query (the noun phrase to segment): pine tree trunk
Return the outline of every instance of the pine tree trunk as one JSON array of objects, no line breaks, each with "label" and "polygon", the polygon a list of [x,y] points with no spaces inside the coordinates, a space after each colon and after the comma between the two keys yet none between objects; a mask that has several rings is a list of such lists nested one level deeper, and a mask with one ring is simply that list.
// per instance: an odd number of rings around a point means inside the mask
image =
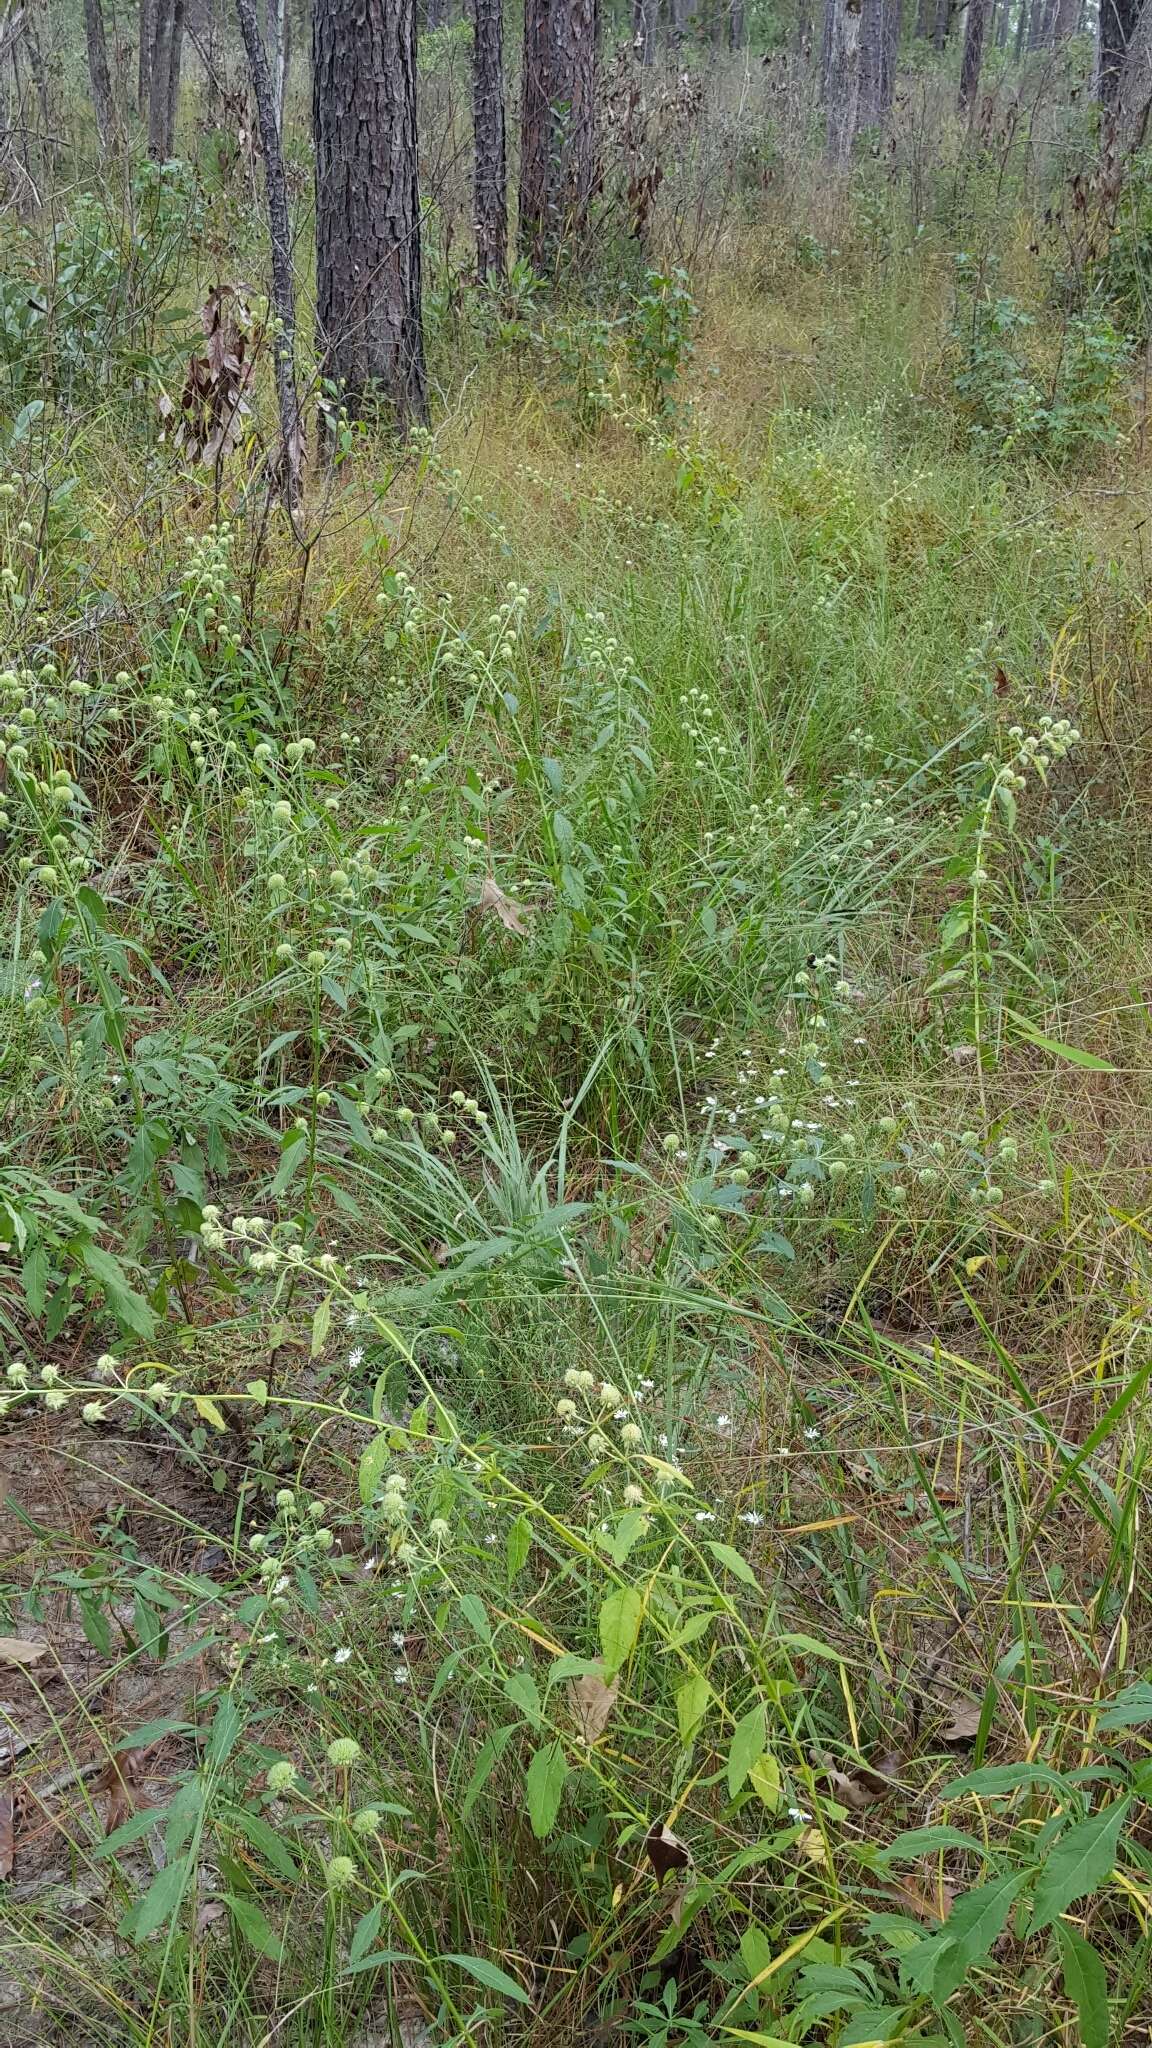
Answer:
[{"label": "pine tree trunk", "polygon": [[486,281],[503,279],[507,265],[507,189],[503,59],[503,0],[474,0],[474,27],[472,69],[474,152],[474,206],[477,278]]},{"label": "pine tree trunk", "polygon": [[560,112],[558,181],[560,233],[565,244],[577,249],[585,240],[597,176],[596,75],[598,16],[597,0],[562,0],[553,9],[554,88],[552,105]]},{"label": "pine tree trunk", "polygon": [[1079,18],[1079,0],[1056,0],[1053,39],[1055,45],[1059,46],[1077,31]]},{"label": "pine tree trunk", "polygon": [[563,244],[579,245],[586,236],[590,206],[597,182],[596,108],[597,0],[525,0],[519,214],[521,246],[537,271],[551,270]]},{"label": "pine tree trunk", "polygon": [[973,106],[979,89],[987,13],[988,0],[968,0],[958,103],[961,114]]},{"label": "pine tree trunk", "polygon": [[168,161],[174,154],[179,102],[186,13],[186,0],[173,0],[171,36],[169,54],[168,85],[165,113],[165,127],[164,158]]},{"label": "pine tree trunk", "polygon": [[155,161],[165,161],[167,154],[167,124],[175,0],[152,0],[152,29],[148,65],[149,87],[148,110],[148,154]]},{"label": "pine tree trunk", "polygon": [[825,0],[822,30],[820,66],[820,102],[827,105],[831,92],[832,60],[836,29],[836,19],[839,0]]},{"label": "pine tree trunk", "polygon": [[862,11],[861,0],[831,0],[833,11],[828,83],[827,156],[832,167],[840,173],[847,170],[859,124],[861,89],[861,51]]},{"label": "pine tree trunk", "polygon": [[632,31],[634,48],[641,64],[646,67],[652,64],[656,55],[658,22],[658,0],[634,0],[632,11]]},{"label": "pine tree trunk", "polygon": [[301,413],[295,378],[295,301],[290,210],[282,141],[282,108],[277,102],[277,78],[263,41],[254,0],[237,0],[238,13],[253,83],[263,158],[272,273],[272,300],[278,325],[274,340],[274,356],[281,441],[277,469],[286,504],[291,512],[299,501],[302,459]]},{"label": "pine tree trunk", "polygon": [[936,8],[933,0],[918,0],[916,24],[916,38],[927,41],[932,38],[934,31]]},{"label": "pine tree trunk", "polygon": [[313,0],[313,126],[315,157],[317,273],[317,321],[325,376],[337,382],[352,413],[363,410],[375,386],[389,403],[399,425],[427,418],[427,399],[421,311],[421,258],[416,111],[416,0]]},{"label": "pine tree trunk", "polygon": [[101,0],[84,0],[84,16],[89,75],[98,132],[102,150],[106,153],[113,148],[116,138],[116,127],[114,105]]},{"label": "pine tree trunk", "polygon": [[746,24],[744,0],[730,0],[728,20],[728,40],[730,49],[737,50],[743,47],[746,39]]},{"label": "pine tree trunk", "polygon": [[538,270],[544,267],[545,251],[552,237],[550,184],[552,133],[551,104],[551,0],[525,0],[524,20],[519,195],[519,237],[521,249]]},{"label": "pine tree trunk", "polygon": [[1140,0],[1100,0],[1096,88],[1099,101],[1106,111],[1114,110],[1118,99],[1125,57],[1140,10]]},{"label": "pine tree trunk", "polygon": [[137,93],[137,113],[141,121],[147,121],[150,102],[151,55],[153,36],[153,25],[151,0],[139,0],[138,14]]},{"label": "pine tree trunk", "polygon": [[278,130],[282,136],[291,52],[291,40],[292,26],[289,0],[267,0],[267,43],[270,73]]}]

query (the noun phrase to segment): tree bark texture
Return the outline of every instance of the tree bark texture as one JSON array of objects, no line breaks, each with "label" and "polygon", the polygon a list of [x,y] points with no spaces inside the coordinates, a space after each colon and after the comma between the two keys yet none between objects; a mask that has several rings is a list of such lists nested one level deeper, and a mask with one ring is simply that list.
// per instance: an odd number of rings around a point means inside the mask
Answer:
[{"label": "tree bark texture", "polygon": [[978,93],[982,66],[988,0],[968,0],[962,58],[958,105],[962,114],[973,106]]},{"label": "tree bark texture", "polygon": [[583,242],[597,181],[596,86],[597,56],[597,0],[525,0],[520,191],[520,240],[536,270],[552,269],[562,248]]},{"label": "tree bark texture", "polygon": [[84,16],[89,75],[98,132],[102,150],[106,153],[113,148],[116,138],[116,120],[101,0],[84,0]]},{"label": "tree bark texture", "polygon": [[860,48],[860,93],[857,127],[885,126],[891,111],[895,81],[896,61],[901,19],[901,0],[862,0]]},{"label": "tree bark texture", "polygon": [[646,67],[652,64],[656,56],[659,7],[658,0],[633,0],[632,13],[632,31],[634,48],[641,64]]},{"label": "tree bark texture", "polygon": [[268,57],[278,129],[282,136],[291,52],[292,32],[292,20],[289,0],[267,0]]},{"label": "tree bark texture", "polygon": [[1117,102],[1126,54],[1140,11],[1140,0],[1100,0],[1097,69],[1097,96],[1102,106],[1109,111],[1114,110]]},{"label": "tree bark texture", "polygon": [[416,111],[416,0],[313,0],[313,125],[315,160],[317,271],[317,318],[324,374],[343,386],[344,401],[355,414],[377,389],[390,403],[398,424],[427,418],[427,397],[421,309],[421,258]]},{"label": "tree bark texture", "polygon": [[279,326],[273,344],[281,444],[278,469],[286,503],[291,511],[299,500],[302,459],[301,413],[295,375],[295,298],[290,210],[282,141],[282,109],[277,100],[277,78],[262,37],[257,12],[257,0],[236,0],[254,90],[264,166],[266,207],[269,227],[272,275],[272,301]]},{"label": "tree bark texture", "polygon": [[139,0],[138,13],[137,90],[137,112],[141,121],[147,121],[150,101],[151,57],[153,34],[152,7],[149,0]]},{"label": "tree bark texture", "polygon": [[148,154],[155,161],[165,161],[170,154],[169,111],[176,8],[181,0],[152,0],[151,15],[151,32],[148,67]]},{"label": "tree bark texture", "polygon": [[507,188],[503,58],[503,0],[474,0],[472,70],[474,153],[474,213],[477,277],[485,281],[504,278],[507,265]]},{"label": "tree bark texture", "polygon": [[827,157],[833,168],[841,173],[849,167],[854,140],[858,131],[861,85],[862,0],[832,0],[833,12],[827,95]]}]

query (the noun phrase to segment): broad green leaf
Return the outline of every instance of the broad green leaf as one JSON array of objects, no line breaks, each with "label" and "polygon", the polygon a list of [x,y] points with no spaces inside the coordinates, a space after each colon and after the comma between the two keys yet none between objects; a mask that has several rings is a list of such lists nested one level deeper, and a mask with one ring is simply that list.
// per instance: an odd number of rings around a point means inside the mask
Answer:
[{"label": "broad green leaf", "polygon": [[458,1603],[459,1609],[475,1635],[485,1644],[491,1644],[491,1628],[486,1608],[480,1596],[474,1593],[467,1593],[460,1596]]},{"label": "broad green leaf", "polygon": [[949,1847],[962,1848],[985,1859],[990,1852],[976,1837],[946,1825],[936,1825],[905,1831],[880,1851],[880,1861],[911,1860]]},{"label": "broad green leaf", "polygon": [[736,1724],[730,1745],[727,1766],[727,1787],[730,1798],[735,1798],[742,1788],[752,1765],[764,1750],[766,1737],[766,1718],[764,1704],[758,1701]]},{"label": "broad green leaf", "polygon": [[461,1819],[467,1821],[492,1772],[502,1755],[515,1731],[516,1723],[492,1731],[482,1746],[461,1804]]},{"label": "broad green leaf", "polygon": [[358,1486],[361,1503],[366,1506],[372,1502],[384,1470],[391,1456],[390,1440],[386,1433],[380,1433],[368,1444],[360,1458],[358,1472]]},{"label": "broad green leaf", "polygon": [[1025,1880],[1026,1872],[1016,1871],[961,1895],[953,1905],[943,1933],[938,1939],[939,1953],[930,1977],[932,1996],[942,2004],[958,1989],[972,1967],[986,1955],[1006,1924],[1014,1902]]},{"label": "broad green leaf", "polygon": [[232,1808],[227,1815],[228,1824],[244,1836],[252,1847],[263,1856],[268,1865],[279,1875],[291,1881],[299,1880],[298,1866],[280,1832],[259,1814],[246,1808]]},{"label": "broad green leaf", "polygon": [[273,1961],[280,1961],[282,1957],[282,1941],[275,1933],[261,1909],[253,1900],[231,1894],[222,1894],[224,1901],[228,1906],[233,1918],[248,1942],[260,1954]]},{"label": "broad green leaf", "polygon": [[526,1514],[521,1514],[510,1525],[506,1541],[506,1570],[507,1584],[511,1584],[525,1564],[532,1546],[532,1526]]},{"label": "broad green leaf", "polygon": [[669,1647],[673,1649],[684,1648],[696,1641],[707,1631],[716,1618],[716,1609],[692,1615],[675,1633],[669,1640]]},{"label": "broad green leaf", "polygon": [[197,1414],[218,1432],[226,1432],[227,1426],[223,1414],[215,1401],[205,1395],[194,1393],[192,1398]]},{"label": "broad green leaf", "polygon": [[713,1697],[712,1689],[707,1679],[700,1674],[693,1674],[676,1691],[676,1705],[678,1729],[681,1743],[686,1746],[691,1743]]},{"label": "broad green leaf", "polygon": [[519,1670],[511,1673],[505,1681],[504,1692],[514,1706],[518,1707],[534,1728],[541,1726],[542,1715],[540,1696],[534,1679],[527,1670]]},{"label": "broad green leaf", "polygon": [[732,1547],[721,1542],[709,1541],[707,1547],[722,1566],[741,1582],[753,1588],[759,1588],[759,1581],[754,1571],[744,1558]]},{"label": "broad green leaf", "polygon": [[169,1863],[158,1873],[148,1890],[124,1916],[117,1931],[129,1936],[138,1944],[146,1940],[179,1909],[190,1875],[190,1857],[182,1856]]},{"label": "broad green leaf", "polygon": [[643,1595],[637,1587],[626,1586],[608,1595],[602,1603],[599,1615],[599,1632],[604,1660],[604,1677],[609,1680],[621,1668],[631,1654],[638,1638],[644,1611]]},{"label": "broad green leaf", "polygon": [[1095,1948],[1067,1923],[1060,1920],[1056,1928],[1062,1951],[1064,1988],[1066,1996],[1076,2008],[1081,2048],[1108,2048],[1111,2028],[1107,1979],[1104,1963]]},{"label": "broad green leaf", "polygon": [[1142,1725],[1152,1720],[1152,1685],[1146,1681],[1137,1681],[1120,1692],[1099,1715],[1098,1726],[1101,1730],[1111,1730]]},{"label": "broad green leaf", "polygon": [[535,1752],[526,1776],[526,1795],[531,1826],[537,1839],[544,1839],[550,1834],[558,1815],[562,1793],[568,1773],[568,1767],[562,1744],[555,1739]]},{"label": "broad green leaf", "polygon": [[368,1954],[378,1935],[383,1915],[383,1901],[379,1901],[360,1916],[353,1931],[349,1947],[348,1966],[355,1966]]},{"label": "broad green leaf", "polygon": [[1067,1906],[1105,1883],[1114,1868],[1120,1834],[1132,1802],[1127,1797],[1107,1805],[1062,1836],[1046,1858],[1036,1884],[1030,1932],[1037,1932],[1048,1926]]},{"label": "broad green leaf", "polygon": [[114,1745],[116,1752],[149,1746],[170,1734],[188,1732],[192,1724],[178,1718],[164,1717],[140,1725],[118,1738]]},{"label": "broad green leaf", "polygon": [[311,1357],[316,1358],[324,1348],[331,1326],[332,1308],[331,1297],[327,1297],[318,1304],[313,1314],[311,1332]]},{"label": "broad green leaf", "polygon": [[1031,1044],[1077,1066],[1099,1072],[1114,1073],[1118,1070],[1111,1063],[1082,1049],[1048,1037],[1043,1033],[1024,1016],[1005,1006],[1003,1013],[1016,1027],[1022,1036]]},{"label": "broad green leaf", "polygon": [[486,1959],[449,1953],[440,1959],[445,1962],[454,1964],[468,1973],[483,1985],[524,2005],[529,2005],[529,1997],[521,1985],[504,1970]]},{"label": "broad green leaf", "polygon": [[754,1761],[749,1770],[748,1780],[765,1806],[774,1811],[779,1806],[781,1793],[781,1781],[779,1767],[771,1753],[766,1751]]}]

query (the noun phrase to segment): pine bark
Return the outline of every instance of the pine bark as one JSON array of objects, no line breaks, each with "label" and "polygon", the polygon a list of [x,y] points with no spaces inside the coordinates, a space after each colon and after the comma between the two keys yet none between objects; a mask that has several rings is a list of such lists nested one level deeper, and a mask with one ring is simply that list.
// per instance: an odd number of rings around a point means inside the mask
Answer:
[{"label": "pine bark", "polygon": [[428,416],[421,308],[421,266],[416,109],[416,0],[313,0],[313,121],[316,207],[317,317],[324,375],[338,383],[350,412],[361,412],[376,390],[389,402],[399,426]]},{"label": "pine bark", "polygon": [[150,102],[151,54],[153,35],[153,24],[151,0],[139,0],[138,13],[137,90],[137,113],[141,121],[147,121]]},{"label": "pine bark", "polygon": [[277,319],[277,331],[274,337],[274,357],[281,444],[277,467],[286,504],[292,511],[300,497],[302,454],[301,412],[295,377],[295,297],[288,189],[282,142],[282,108],[277,99],[277,77],[260,32],[255,0],[237,0],[237,9],[254,89],[262,150],[272,269],[272,301]]},{"label": "pine bark", "polygon": [[148,68],[148,154],[155,161],[165,161],[168,155],[168,114],[170,91],[174,20],[176,0],[153,0],[151,11],[151,31]]},{"label": "pine bark", "polygon": [[282,136],[292,42],[292,21],[289,0],[267,0],[268,58],[278,130]]},{"label": "pine bark", "polygon": [[507,265],[507,186],[503,54],[503,0],[474,0],[472,77],[474,148],[474,214],[477,276],[482,282],[503,279]]},{"label": "pine bark", "polygon": [[978,92],[982,66],[988,0],[968,0],[958,102],[960,113],[966,112],[973,106]]},{"label": "pine bark", "polygon": [[861,53],[862,9],[861,0],[831,0],[833,11],[831,30],[827,95],[827,157],[832,167],[840,173],[847,170],[859,124],[861,88]]},{"label": "pine bark", "polygon": [[1118,100],[1126,53],[1140,13],[1140,0],[1100,0],[1096,88],[1099,101],[1106,111],[1114,111]]},{"label": "pine bark", "polygon": [[591,203],[597,184],[596,82],[597,60],[597,0],[525,0],[519,213],[521,246],[539,272],[552,269],[563,246],[577,251],[587,235]]},{"label": "pine bark", "polygon": [[106,154],[114,147],[116,139],[115,112],[101,0],[84,0],[84,17],[89,76],[98,133],[102,149]]},{"label": "pine bark", "polygon": [[885,126],[891,111],[895,81],[896,59],[901,23],[901,0],[862,0],[861,13],[860,95],[857,127]]}]

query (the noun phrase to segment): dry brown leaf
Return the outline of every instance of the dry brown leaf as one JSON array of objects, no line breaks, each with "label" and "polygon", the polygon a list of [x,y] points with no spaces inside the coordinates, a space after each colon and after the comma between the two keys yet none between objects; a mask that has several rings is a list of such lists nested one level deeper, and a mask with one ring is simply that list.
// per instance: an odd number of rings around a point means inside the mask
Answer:
[{"label": "dry brown leaf", "polygon": [[797,1839],[796,1847],[799,1853],[806,1860],[815,1864],[824,1864],[827,1860],[827,1847],[821,1831],[814,1827],[806,1827]]},{"label": "dry brown leaf", "polygon": [[33,1666],[48,1654],[48,1643],[14,1637],[0,1636],[0,1662],[21,1667]]},{"label": "dry brown leaf", "polygon": [[947,1724],[941,1731],[940,1739],[947,1743],[963,1744],[974,1741],[978,1733],[982,1716],[982,1704],[962,1700],[950,1704],[950,1718]]},{"label": "dry brown leaf", "polygon": [[885,1894],[903,1910],[933,1925],[937,1925],[947,1918],[955,1897],[952,1887],[945,1882],[933,1883],[932,1888],[920,1884],[911,1878],[897,1877],[885,1887]]},{"label": "dry brown leaf", "polygon": [[528,931],[524,921],[525,907],[507,896],[492,876],[488,875],[483,880],[477,902],[477,909],[494,913],[506,930],[518,936],[528,936]]},{"label": "dry brown leaf", "polygon": [[6,1879],[11,1875],[14,1865],[14,1798],[11,1792],[0,1794],[0,1880]]},{"label": "dry brown leaf", "polygon": [[830,1785],[836,1797],[851,1811],[861,1811],[883,1797],[890,1788],[884,1779],[876,1773],[863,1768],[851,1776],[828,1763],[825,1767]]},{"label": "dry brown leaf", "polygon": [[594,1745],[605,1729],[610,1718],[619,1691],[619,1677],[614,1678],[610,1685],[606,1685],[601,1677],[592,1672],[571,1681],[569,1685],[569,1702],[580,1732],[580,1739],[588,1746]]},{"label": "dry brown leaf", "polygon": [[142,1805],[148,1803],[140,1797],[137,1788],[137,1769],[139,1760],[137,1752],[130,1751],[111,1757],[96,1780],[95,1790],[107,1794],[105,1833],[110,1835]]},{"label": "dry brown leaf", "polygon": [[645,1849],[658,1882],[661,1883],[669,1871],[691,1867],[692,1858],[688,1848],[665,1823],[655,1823],[645,1839]]}]

